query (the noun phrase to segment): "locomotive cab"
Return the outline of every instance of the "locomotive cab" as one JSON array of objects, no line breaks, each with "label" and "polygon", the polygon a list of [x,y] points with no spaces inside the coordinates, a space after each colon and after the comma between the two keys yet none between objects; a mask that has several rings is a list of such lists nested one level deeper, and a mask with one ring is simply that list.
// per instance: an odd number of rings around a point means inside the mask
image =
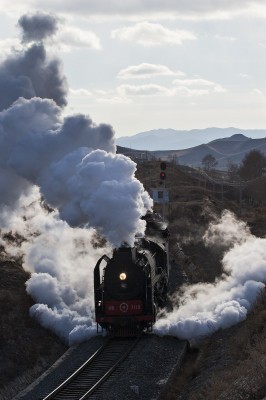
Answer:
[{"label": "locomotive cab", "polygon": [[[145,328],[151,330],[155,317],[154,305],[152,299],[151,271],[147,261],[143,255],[139,255],[136,248],[123,247],[115,250],[111,259],[105,256],[100,259],[96,265],[94,272],[95,309],[97,328],[99,324],[103,329],[120,336],[127,335],[125,336],[134,335]],[[107,265],[101,271],[101,264],[104,259]]]},{"label": "locomotive cab", "polygon": [[97,331],[99,326],[111,333],[118,336],[132,336],[143,330],[152,331],[152,327],[156,319],[156,307],[164,307],[167,296],[167,289],[169,273],[168,264],[168,233],[167,228],[162,222],[159,217],[155,225],[147,220],[147,226],[149,231],[155,231],[154,235],[136,239],[135,245],[133,248],[124,246],[114,250],[111,259],[105,255],[99,259],[95,267],[94,272],[95,314],[97,326]]},{"label": "locomotive cab", "polygon": [[113,257],[110,261],[104,275],[105,289],[105,295],[106,299],[125,300],[131,300],[140,297],[143,292],[145,284],[145,277],[141,269],[136,267],[136,247],[132,248],[122,247],[114,251]]}]

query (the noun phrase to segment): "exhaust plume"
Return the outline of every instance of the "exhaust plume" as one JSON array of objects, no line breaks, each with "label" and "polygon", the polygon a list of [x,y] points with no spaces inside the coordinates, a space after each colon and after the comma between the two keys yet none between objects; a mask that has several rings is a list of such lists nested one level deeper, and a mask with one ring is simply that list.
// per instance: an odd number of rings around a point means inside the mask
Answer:
[{"label": "exhaust plume", "polygon": [[[57,19],[51,15],[39,14],[20,17],[19,24],[23,31],[23,43],[31,43],[22,51],[13,53],[0,66],[0,188],[1,192],[0,215],[0,227],[3,233],[13,229],[25,239],[19,247],[2,239],[1,243],[10,256],[24,256],[24,268],[33,273],[27,284],[27,290],[36,302],[29,312],[44,326],[53,330],[69,344],[83,340],[96,332],[93,323],[93,290],[92,285],[93,269],[97,259],[104,253],[110,253],[110,245],[119,246],[124,242],[133,245],[136,234],[144,234],[146,222],[140,219],[152,205],[152,201],[142,184],[135,178],[136,164],[125,156],[115,154],[114,132],[111,126],[106,124],[95,125],[89,116],[78,114],[62,118],[62,107],[66,105],[67,81],[62,73],[60,61],[47,55],[43,41],[55,33],[58,28]],[[47,211],[40,204],[41,195],[54,211]],[[99,233],[109,240],[104,247],[99,237]]]},{"label": "exhaust plume", "polygon": [[62,73],[62,68],[60,60],[56,58],[51,58],[47,55],[43,41],[43,39],[50,37],[55,34],[58,28],[58,21],[55,17],[48,14],[39,13],[29,16],[24,15],[20,18],[18,24],[22,29],[22,43],[32,42],[30,46],[19,52],[15,52],[8,57],[0,66],[0,87],[1,91],[0,102],[0,111],[8,108],[20,97],[27,99],[38,97],[45,99],[53,99],[61,108],[67,104],[67,82],[65,77]]},{"label": "exhaust plume", "polygon": [[[125,156],[115,154],[114,132],[111,126],[105,124],[95,125],[90,117],[82,115],[69,116],[63,119],[61,115],[61,107],[66,104],[65,93],[65,79],[59,67],[60,62],[56,59],[48,59],[43,43],[34,43],[23,52],[11,55],[0,67],[0,89],[2,94],[0,104],[2,111],[0,115],[0,166],[3,177],[0,181],[0,186],[8,204],[16,204],[21,194],[26,194],[31,185],[37,185],[49,205],[59,210],[59,216],[73,226],[92,226],[99,229],[115,247],[124,242],[133,245],[135,233],[144,233],[145,223],[139,218],[152,206],[152,202],[142,185],[134,176],[137,165]],[[28,17],[23,15],[18,22],[29,40],[39,40],[53,34],[57,28],[57,19],[49,14],[38,14]],[[16,190],[6,182],[16,181]],[[39,22],[42,28],[37,29]]]},{"label": "exhaust plume", "polygon": [[[223,275],[213,284],[198,284],[181,288],[182,300],[180,306],[175,305],[173,311],[163,316],[156,324],[155,331],[162,335],[170,334],[183,339],[195,339],[209,335],[218,330],[227,328],[245,319],[248,312],[251,308],[261,290],[265,288],[266,274],[266,239],[253,236],[244,222],[239,220],[229,211],[225,211],[219,221],[211,224],[205,235],[206,245],[219,245],[228,246],[222,261],[224,271]],[[173,301],[177,304],[180,293],[177,293]]]},{"label": "exhaust plume", "polygon": [[34,14],[30,15],[24,15],[18,20],[18,24],[22,31],[22,41],[25,43],[33,41],[41,41],[47,38],[53,36],[57,32],[58,28],[58,24],[59,20],[54,16],[50,14],[43,13],[39,13]]}]

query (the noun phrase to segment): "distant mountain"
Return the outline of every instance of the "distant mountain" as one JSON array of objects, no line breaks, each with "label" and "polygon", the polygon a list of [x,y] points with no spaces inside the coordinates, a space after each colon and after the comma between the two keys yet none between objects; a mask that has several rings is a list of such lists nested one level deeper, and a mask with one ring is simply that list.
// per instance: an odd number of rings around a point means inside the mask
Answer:
[{"label": "distant mountain", "polygon": [[117,146],[117,152],[124,154],[137,159],[141,158],[145,159],[156,158],[166,160],[174,160],[181,165],[187,165],[195,167],[202,166],[202,160],[205,155],[210,154],[214,157],[218,163],[217,168],[222,170],[228,168],[228,162],[240,164],[246,154],[250,151],[254,149],[258,150],[266,155],[266,138],[254,139],[238,133],[228,137],[226,137],[213,140],[208,143],[195,146],[180,150],[168,150],[148,151],[138,150]]},{"label": "distant mountain", "polygon": [[205,155],[210,154],[214,157],[218,163],[217,167],[220,169],[226,169],[228,166],[228,161],[236,164],[240,164],[246,154],[250,151],[254,149],[258,150],[266,155],[266,138],[258,139],[252,139],[247,137],[242,134],[235,134],[228,138],[217,139],[205,144],[181,150],[157,151],[153,152],[156,158],[160,158],[165,159],[169,158],[176,159],[180,164],[194,166],[194,167],[201,166],[202,159]]},{"label": "distant mountain", "polygon": [[153,130],[136,134],[137,135],[121,137],[116,140],[117,145],[138,150],[147,150],[151,151],[162,150],[176,150],[189,148],[216,140],[225,140],[226,138],[234,136],[236,141],[240,141],[242,136],[249,138],[266,138],[266,130],[243,130],[231,127],[232,128],[217,128],[195,129],[187,131],[185,130],[161,129]]}]

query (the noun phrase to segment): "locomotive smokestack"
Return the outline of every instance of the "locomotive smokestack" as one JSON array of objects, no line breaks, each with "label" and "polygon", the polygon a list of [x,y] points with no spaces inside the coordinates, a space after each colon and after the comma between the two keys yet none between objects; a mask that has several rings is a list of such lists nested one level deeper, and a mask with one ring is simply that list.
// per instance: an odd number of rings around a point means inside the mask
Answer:
[{"label": "locomotive smokestack", "polygon": [[129,260],[134,263],[136,262],[136,247],[131,248],[129,247],[119,247],[119,248],[114,250],[113,256],[116,261],[122,264],[126,264],[128,260]]}]

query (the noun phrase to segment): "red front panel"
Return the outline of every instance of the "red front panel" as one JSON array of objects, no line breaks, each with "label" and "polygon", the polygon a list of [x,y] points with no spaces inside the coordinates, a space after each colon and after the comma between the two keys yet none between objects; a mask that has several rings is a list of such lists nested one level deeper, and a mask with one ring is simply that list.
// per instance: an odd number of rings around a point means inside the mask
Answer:
[{"label": "red front panel", "polygon": [[118,315],[137,315],[142,313],[143,309],[143,302],[140,300],[129,300],[125,301],[109,301],[105,302],[105,315],[113,315],[111,316]]}]

